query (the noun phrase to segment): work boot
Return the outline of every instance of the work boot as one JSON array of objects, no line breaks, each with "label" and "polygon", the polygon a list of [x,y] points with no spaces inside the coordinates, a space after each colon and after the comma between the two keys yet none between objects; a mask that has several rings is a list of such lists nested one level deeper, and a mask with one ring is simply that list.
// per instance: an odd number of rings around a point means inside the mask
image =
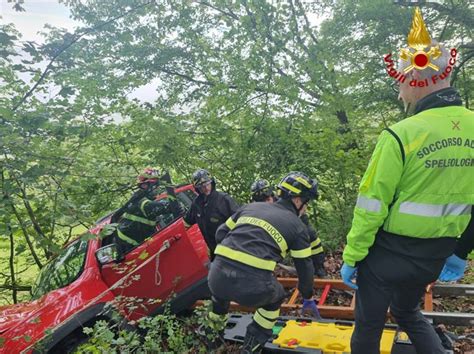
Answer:
[{"label": "work boot", "polygon": [[317,268],[319,269],[315,269],[315,276],[320,279],[326,278],[327,274],[324,268]]},{"label": "work boot", "polygon": [[327,275],[324,265],[325,256],[324,252],[312,257],[314,269],[315,270],[314,275],[318,277],[319,278],[325,278]]},{"label": "work boot", "polygon": [[263,346],[257,339],[254,335],[247,333],[246,332],[246,336],[245,336],[243,345],[240,352],[242,354],[261,353]]}]

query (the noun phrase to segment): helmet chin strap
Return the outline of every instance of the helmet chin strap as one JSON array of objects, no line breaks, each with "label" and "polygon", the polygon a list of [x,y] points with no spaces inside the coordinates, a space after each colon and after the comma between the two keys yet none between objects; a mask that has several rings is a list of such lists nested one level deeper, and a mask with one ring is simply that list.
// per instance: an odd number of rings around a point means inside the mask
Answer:
[{"label": "helmet chin strap", "polygon": [[302,202],[301,206],[298,208],[293,201],[292,199],[291,202],[296,210],[297,210],[298,218],[300,215],[300,213],[303,208],[308,202],[309,201],[306,201]]},{"label": "helmet chin strap", "polygon": [[406,108],[404,112],[405,116],[405,118],[409,116],[411,113],[412,108],[412,104],[410,102],[408,103],[407,104]]}]

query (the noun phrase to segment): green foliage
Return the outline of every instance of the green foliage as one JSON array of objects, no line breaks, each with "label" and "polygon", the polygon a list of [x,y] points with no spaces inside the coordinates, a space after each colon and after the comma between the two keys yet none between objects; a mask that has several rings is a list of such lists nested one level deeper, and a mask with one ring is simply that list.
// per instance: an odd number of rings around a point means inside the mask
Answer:
[{"label": "green foliage", "polygon": [[[223,1],[189,2],[64,0],[74,17],[83,24],[73,33],[47,25],[43,30],[44,44],[24,40],[12,24],[0,24],[0,193],[0,266],[10,271],[0,275],[0,302],[18,301],[28,297],[22,284],[31,284],[36,272],[67,243],[88,229],[99,218],[119,207],[129,196],[137,173],[145,166],[156,166],[169,171],[176,183],[189,182],[193,170],[206,167],[217,177],[219,189],[226,191],[243,203],[248,202],[250,185],[258,177],[276,182],[288,170],[301,170],[320,180],[321,197],[310,215],[326,248],[340,247],[350,226],[359,181],[369,159],[375,139],[383,128],[403,118],[404,114],[384,67],[382,56],[396,51],[404,44],[411,20],[411,9],[380,0],[374,1],[328,0],[318,2],[286,1]],[[453,75],[453,83],[461,92],[467,107],[473,99],[472,7],[469,1],[459,0],[443,4],[427,3],[422,8],[431,36],[458,48],[461,58]],[[156,88],[156,98],[146,99],[138,95],[144,87]],[[313,19],[319,16],[324,20],[320,25]]]},{"label": "green foliage", "polygon": [[[202,353],[207,352],[201,338],[195,331],[199,323],[202,323],[202,317],[206,318],[205,312],[209,309],[198,308],[192,317],[182,318],[178,317],[170,312],[169,304],[165,304],[164,308],[164,312],[153,317],[144,317],[125,326],[121,323],[116,323],[112,324],[104,320],[97,321],[92,328],[88,327],[84,328],[83,332],[90,337],[88,342],[79,347],[76,353],[132,353],[169,352],[180,353],[192,351]],[[128,299],[128,307],[135,307],[133,299]]]}]

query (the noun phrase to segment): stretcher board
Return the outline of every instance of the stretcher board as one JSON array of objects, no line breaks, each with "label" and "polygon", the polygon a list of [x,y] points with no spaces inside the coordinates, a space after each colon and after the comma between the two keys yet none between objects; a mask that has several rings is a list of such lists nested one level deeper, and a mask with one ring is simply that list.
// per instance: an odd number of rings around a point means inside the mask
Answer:
[{"label": "stretcher board", "polygon": [[[323,320],[319,322],[314,322],[310,319],[306,318],[304,319],[284,316],[278,319],[273,328],[273,336],[265,345],[264,352],[271,353],[301,353],[324,354],[350,354],[350,340],[354,327],[354,323],[350,321]],[[380,351],[381,354],[416,354],[415,349],[406,334],[398,329],[395,325],[386,325],[382,337]],[[252,322],[252,314],[231,314],[226,327],[224,335],[224,339],[229,342],[242,343],[244,339],[247,326]],[[452,354],[452,350],[446,350],[446,354]]]}]

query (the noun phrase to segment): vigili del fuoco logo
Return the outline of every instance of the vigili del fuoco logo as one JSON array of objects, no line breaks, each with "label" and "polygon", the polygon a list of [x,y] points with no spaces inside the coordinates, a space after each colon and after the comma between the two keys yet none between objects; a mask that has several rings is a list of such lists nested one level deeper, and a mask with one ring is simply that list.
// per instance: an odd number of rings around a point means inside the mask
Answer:
[{"label": "vigili del fuoco logo", "polygon": [[[409,64],[401,72],[394,68],[394,61],[391,53],[385,56],[384,59],[389,76],[401,83],[405,82],[407,78],[406,74],[414,69],[419,70],[424,70],[430,68],[439,72],[439,67],[431,62],[442,55],[439,44],[432,46],[432,41],[423,19],[419,7],[416,6],[410,31],[408,37],[408,48],[401,49],[400,54],[400,60]],[[426,87],[431,84],[435,84],[439,81],[444,80],[448,77],[456,62],[457,50],[453,47],[450,51],[449,65],[441,73],[435,74],[430,77],[422,80],[412,79],[409,83],[410,86],[417,87]],[[427,51],[424,50],[429,47]]]}]

